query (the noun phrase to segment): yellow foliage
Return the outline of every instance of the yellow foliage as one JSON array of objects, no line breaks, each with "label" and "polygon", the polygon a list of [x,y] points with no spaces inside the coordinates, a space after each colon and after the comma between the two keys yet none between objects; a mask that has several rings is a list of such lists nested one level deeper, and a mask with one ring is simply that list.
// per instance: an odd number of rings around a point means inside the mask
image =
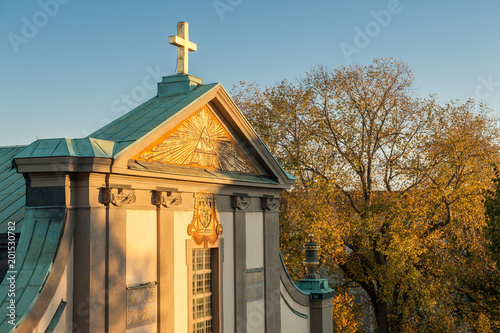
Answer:
[{"label": "yellow foliage", "polygon": [[351,333],[356,333],[360,331],[361,327],[360,323],[362,322],[359,317],[363,315],[356,309],[356,305],[354,303],[354,298],[352,294],[344,292],[345,293],[337,293],[332,300],[333,305],[332,310],[334,332]]},{"label": "yellow foliage", "polygon": [[[313,233],[321,246],[322,271],[335,277],[338,286],[354,284],[363,289],[369,299],[380,332],[451,332],[476,324],[457,315],[462,309],[457,309],[457,276],[471,264],[469,257],[484,258],[484,212],[482,194],[492,176],[491,164],[498,161],[499,130],[494,120],[488,116],[488,108],[473,101],[441,103],[433,97],[425,99],[414,98],[413,74],[406,64],[392,59],[376,59],[371,65],[342,67],[332,70],[325,67],[315,68],[296,84],[284,81],[273,87],[262,89],[255,85],[242,85],[235,95],[237,103],[282,165],[298,179],[292,191],[283,194],[280,237],[282,252],[292,277],[299,278],[303,276],[302,249],[307,233]],[[351,327],[354,316],[349,295],[342,292],[335,301],[338,327]],[[481,262],[473,261],[476,270],[481,269]]]}]

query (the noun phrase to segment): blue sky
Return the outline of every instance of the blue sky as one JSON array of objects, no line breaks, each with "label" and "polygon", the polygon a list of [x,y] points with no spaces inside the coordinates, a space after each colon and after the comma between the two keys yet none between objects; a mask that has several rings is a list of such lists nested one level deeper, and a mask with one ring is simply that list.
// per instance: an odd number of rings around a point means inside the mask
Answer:
[{"label": "blue sky", "polygon": [[153,0],[135,1],[29,0],[23,1],[1,1],[0,7],[0,145],[28,144],[37,138],[84,137],[106,123],[155,95],[155,83],[161,75],[174,74],[176,63],[176,48],[168,43],[168,36],[176,34],[177,21],[188,21],[190,25],[190,40],[198,45],[198,52],[189,54],[189,74],[203,78],[205,83],[221,82],[228,91],[241,80],[267,85],[286,79],[301,77],[315,65],[322,64],[334,67],[352,64],[367,64],[376,57],[395,57],[408,63],[414,71],[417,87],[416,94],[423,97],[435,92],[443,101],[473,97],[483,100],[493,108],[495,117],[500,115],[500,1],[489,0],[468,1],[394,0],[374,1],[318,0],[312,1],[214,0],[163,1]]}]

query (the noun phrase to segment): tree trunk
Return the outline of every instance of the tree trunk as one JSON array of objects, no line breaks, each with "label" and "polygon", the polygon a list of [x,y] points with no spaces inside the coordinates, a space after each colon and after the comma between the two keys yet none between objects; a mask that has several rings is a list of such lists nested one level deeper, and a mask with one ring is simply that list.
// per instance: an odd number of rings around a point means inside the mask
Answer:
[{"label": "tree trunk", "polygon": [[387,308],[387,303],[383,302],[377,302],[375,306],[375,313],[377,322],[378,330],[379,333],[389,333],[388,315]]}]

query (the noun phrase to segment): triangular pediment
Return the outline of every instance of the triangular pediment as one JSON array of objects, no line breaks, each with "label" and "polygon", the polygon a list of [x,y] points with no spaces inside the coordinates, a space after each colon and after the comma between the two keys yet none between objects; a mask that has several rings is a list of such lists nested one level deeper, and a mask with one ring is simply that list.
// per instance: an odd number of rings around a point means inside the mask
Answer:
[{"label": "triangular pediment", "polygon": [[207,105],[206,104],[160,138],[136,155],[134,160],[157,164],[186,167],[209,169],[220,171],[237,172],[251,174],[258,174],[257,170],[239,147],[236,141],[222,123],[214,114]]},{"label": "triangular pediment", "polygon": [[[113,148],[111,172],[118,174],[149,176],[196,182],[211,182],[226,184],[273,187],[282,189],[291,187],[295,179],[280,166],[224,89],[220,84],[198,84],[181,93],[175,90],[169,95],[169,89],[148,101],[89,136],[90,138],[114,142]],[[168,77],[166,79],[181,79]],[[167,82],[163,85],[173,84]]]}]

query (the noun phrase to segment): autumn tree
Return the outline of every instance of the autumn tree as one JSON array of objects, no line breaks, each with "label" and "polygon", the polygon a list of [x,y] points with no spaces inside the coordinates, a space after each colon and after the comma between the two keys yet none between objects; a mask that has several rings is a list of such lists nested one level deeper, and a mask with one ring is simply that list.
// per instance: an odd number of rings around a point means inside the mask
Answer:
[{"label": "autumn tree", "polygon": [[500,223],[500,172],[495,165],[491,187],[484,191],[484,202],[486,221],[484,228],[484,237],[473,251],[468,251],[466,255],[459,256],[455,254],[453,259],[461,264],[448,268],[451,277],[452,275],[455,288],[454,302],[456,303],[457,313],[463,317],[478,332],[500,332]]},{"label": "autumn tree", "polygon": [[484,194],[484,201],[486,217],[485,235],[487,242],[487,249],[490,253],[493,261],[496,265],[500,265],[500,172],[497,166],[495,164],[493,167],[494,174],[492,187],[486,190]]},{"label": "autumn tree", "polygon": [[413,73],[405,63],[391,59],[376,59],[371,65],[342,67],[332,70],[323,66],[317,67],[295,83],[285,81],[268,88],[242,84],[234,90],[236,102],[282,165],[298,179],[292,191],[284,194],[281,224],[281,244],[284,257],[290,271],[295,278],[301,275],[300,250],[306,234],[313,231],[319,239],[325,263],[323,267],[343,285],[352,285],[362,289],[369,299],[379,332],[452,332],[469,328],[472,324],[456,313],[456,293],[447,268],[466,263],[460,260],[469,253],[480,253],[485,222],[481,193],[491,176],[490,164],[498,159],[498,131],[485,106],[474,101],[441,103],[432,97],[425,99],[415,97]]}]

